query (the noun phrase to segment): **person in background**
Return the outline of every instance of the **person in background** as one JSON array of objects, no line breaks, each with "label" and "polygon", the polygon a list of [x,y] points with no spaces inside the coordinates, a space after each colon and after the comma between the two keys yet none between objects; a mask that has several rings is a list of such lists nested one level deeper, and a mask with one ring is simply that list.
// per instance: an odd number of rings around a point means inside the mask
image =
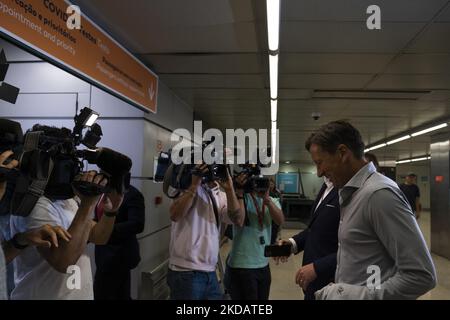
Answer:
[{"label": "person in background", "polygon": [[[270,177],[269,188],[269,195],[271,198],[278,199],[281,205],[282,198],[282,195],[280,191],[276,188],[276,184],[274,179]],[[279,238],[281,230],[280,231],[280,226],[273,221],[272,221],[271,242],[271,244],[275,244]]]},{"label": "person in background", "polygon": [[[44,225],[44,226],[21,233],[17,233],[13,238],[8,241],[0,238],[1,242],[0,253],[0,300],[6,300],[8,296],[6,288],[7,281],[6,274],[6,264],[8,264],[23,251],[22,250],[30,246],[49,248],[54,247],[58,247],[58,238],[62,239],[66,241],[70,241],[71,235],[61,227],[57,226]],[[0,156],[0,167],[9,170],[13,170],[19,164],[15,159],[6,165],[5,161],[13,154],[12,151],[5,151]],[[0,179],[0,201],[2,201],[7,189],[7,183],[6,179]]]},{"label": "person in background", "polygon": [[281,226],[284,221],[284,217],[279,200],[269,196],[269,189],[258,192],[254,191],[248,192],[244,192],[244,186],[246,185],[248,178],[246,174],[241,174],[236,178],[237,186],[236,191],[240,206],[237,218],[231,220],[234,222],[233,229],[233,242],[228,262],[229,266],[230,288],[230,293],[232,300],[268,300],[270,291],[271,280],[271,276],[269,264],[269,258],[264,256],[264,252],[265,246],[270,244],[271,236],[272,221]]},{"label": "person in background", "polygon": [[[340,217],[340,211],[338,190],[333,185],[331,181],[324,177],[324,183],[312,207],[311,220],[306,230],[302,231],[288,240],[280,240],[279,245],[291,245],[291,250],[292,254],[297,254],[304,251],[302,266],[297,272],[295,278],[296,284],[300,286],[303,290],[305,295],[305,300],[315,300],[314,293],[334,281],[336,266],[336,255],[338,248],[338,233]],[[279,261],[285,262],[287,257],[277,258],[274,258],[278,265]]]},{"label": "person in background", "polygon": [[340,215],[338,238],[337,264],[335,281],[315,293],[316,299],[416,299],[436,286],[436,272],[432,258],[424,238],[406,198],[395,182],[376,171],[375,166],[364,158],[364,145],[360,132],[346,121],[333,121],[323,126],[308,138],[305,145],[317,167],[318,175],[327,177],[339,191]]},{"label": "person in background", "polygon": [[[118,211],[111,236],[107,244],[95,246],[95,253],[96,271],[94,281],[94,300],[131,300],[131,270],[137,267],[140,261],[140,250],[138,241],[136,235],[143,232],[145,224],[145,202],[142,193],[134,187],[130,186]],[[97,205],[96,210],[96,221],[99,221],[104,213],[101,205]]]},{"label": "person in background", "polygon": [[[44,195],[40,197],[29,215],[25,217],[11,215],[10,226],[12,236],[47,224],[53,226],[61,226],[69,231],[71,238],[69,242],[63,241],[57,247],[45,248],[27,248],[14,260],[15,276],[15,286],[11,294],[11,300],[93,300],[93,285],[91,265],[88,248],[88,244],[106,244],[112,232],[116,214],[123,200],[123,194],[118,193],[115,189],[103,195],[91,195],[83,194],[71,183],[61,185],[58,181],[58,171],[52,171],[46,186]],[[58,128],[46,126],[34,125],[32,131],[39,131],[54,142],[43,147],[47,150],[56,142],[63,143],[72,138],[72,131],[66,128]],[[97,188],[104,188],[108,182],[107,176],[93,171],[78,174],[73,180]],[[93,219],[94,210],[101,197],[105,213],[97,224]],[[77,274],[79,280],[74,284],[75,288],[70,285],[71,276]],[[56,167],[61,159],[57,152],[52,158]]]},{"label": "person in background", "polygon": [[269,195],[270,197],[275,198],[281,199],[281,191],[278,190],[278,188],[276,188],[276,184],[274,178],[270,178],[269,183]]},{"label": "person in background", "polygon": [[207,164],[198,164],[193,171],[191,185],[178,196],[172,203],[169,211],[172,222],[170,245],[169,269],[167,277],[167,283],[170,289],[170,300],[220,300],[225,297],[219,285],[216,272],[219,252],[219,243],[222,223],[229,224],[236,220],[240,206],[236,196],[232,180],[228,171],[226,181],[219,181],[220,185],[224,191],[220,190],[219,186],[216,181],[204,182],[202,177],[209,171]]},{"label": "person in background", "polygon": [[371,153],[365,153],[365,157],[368,162],[372,162],[375,167],[377,172],[380,172],[380,168],[379,163],[375,154]]},{"label": "person in background", "polygon": [[419,219],[421,212],[420,194],[420,190],[416,183],[417,179],[417,175],[415,173],[411,172],[410,173],[409,172],[405,178],[405,179],[404,183],[400,184],[400,188],[407,198],[413,212],[414,212],[416,219]]}]

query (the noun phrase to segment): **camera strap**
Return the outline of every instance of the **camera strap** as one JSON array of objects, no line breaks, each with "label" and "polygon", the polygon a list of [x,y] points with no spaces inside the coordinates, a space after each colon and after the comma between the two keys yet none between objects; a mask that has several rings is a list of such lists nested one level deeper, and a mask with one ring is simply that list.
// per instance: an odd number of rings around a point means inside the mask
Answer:
[{"label": "camera strap", "polygon": [[254,195],[252,193],[250,194],[251,196],[257,213],[258,221],[261,231],[263,228],[263,223],[265,211],[266,208],[265,207],[264,200],[263,203],[262,208],[260,211],[258,204],[258,203]]},{"label": "camera strap", "polygon": [[[36,175],[39,178],[32,180],[25,192],[22,199],[12,204],[12,214],[26,217],[30,214],[40,197],[44,194],[48,181],[53,170],[54,164],[53,160],[50,157],[49,161],[48,172],[42,172],[42,167],[38,165]],[[27,134],[24,144],[24,152],[30,152],[38,149],[39,143],[39,139],[42,132],[38,131]],[[34,155],[39,158],[34,160],[39,162],[40,158],[39,157],[39,152]]]},{"label": "camera strap", "polygon": [[[177,198],[180,194],[181,193],[178,189],[175,195],[170,195],[169,193],[169,189],[171,182],[172,177],[174,170],[174,164],[171,164],[168,168],[164,176],[163,185],[163,191],[166,196],[172,199],[173,199]],[[180,178],[181,177],[177,176],[177,183]],[[182,171],[181,169],[180,172]]]},{"label": "camera strap", "polygon": [[220,229],[220,223],[218,209],[217,203],[215,198],[211,190],[212,189],[206,188],[208,187],[203,187],[203,188],[206,192],[210,198],[213,206],[213,209],[215,217],[218,230]]}]

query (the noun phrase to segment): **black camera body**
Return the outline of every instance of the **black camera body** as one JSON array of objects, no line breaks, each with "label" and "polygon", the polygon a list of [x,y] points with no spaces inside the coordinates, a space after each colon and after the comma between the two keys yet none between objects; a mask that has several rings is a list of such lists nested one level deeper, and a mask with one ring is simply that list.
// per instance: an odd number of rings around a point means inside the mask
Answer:
[{"label": "black camera body", "polygon": [[[82,132],[83,126],[77,123],[73,132],[66,128],[58,128],[36,125],[23,136],[19,123],[0,118],[0,151],[14,150],[14,159],[20,161],[17,169],[10,170],[3,168],[0,173],[0,178],[8,180],[8,186],[14,183],[14,193],[2,200],[2,207],[9,207],[12,214],[22,216],[28,216],[40,196],[44,195],[52,200],[64,200],[74,197],[73,187],[84,196],[95,196],[115,190],[119,193],[124,193],[130,184],[130,170],[132,166],[132,162],[130,158],[111,149],[94,147],[102,134],[100,126],[94,124],[83,137]],[[84,161],[97,166],[108,179],[108,184],[104,187],[82,181],[74,181],[75,177],[83,171]],[[80,150],[76,147],[83,144],[92,149]],[[14,178],[7,179],[11,174],[14,173]],[[6,206],[4,202],[9,202]]]},{"label": "black camera body", "polygon": [[[195,158],[195,149],[191,148],[190,153],[184,157],[188,164],[183,163],[177,165],[172,162],[170,152],[161,152],[159,156],[156,172],[153,179],[157,182],[164,182],[164,186],[163,188],[166,195],[171,198],[178,196],[180,190],[187,190],[192,183],[192,175],[197,175],[202,177],[202,183],[209,183],[215,181],[224,181],[228,178],[229,170],[228,165],[220,163],[215,163],[207,165],[208,170],[205,172],[200,172],[196,167],[197,165],[193,164]],[[202,154],[205,149],[211,142],[204,142],[202,145]],[[175,196],[168,193],[169,187],[176,190]],[[218,154],[212,154],[213,158]]]},{"label": "black camera body", "polygon": [[248,178],[247,177],[247,182],[244,186],[244,193],[259,192],[265,192],[269,189],[270,183],[270,179],[261,175],[261,164],[245,164],[239,166],[243,169],[238,173],[234,173],[237,175],[242,174],[246,174]]},{"label": "black camera body", "polygon": [[269,165],[262,163],[261,155],[266,153],[267,157],[271,157],[272,152],[270,147],[266,148],[260,149],[255,149],[255,154],[253,155],[254,163],[247,162],[247,163],[239,165],[241,172],[235,172],[235,177],[240,174],[246,174],[247,178],[247,182],[243,188],[245,193],[250,193],[254,192],[263,193],[267,192],[270,186],[270,179],[262,175],[262,168],[265,168]]}]

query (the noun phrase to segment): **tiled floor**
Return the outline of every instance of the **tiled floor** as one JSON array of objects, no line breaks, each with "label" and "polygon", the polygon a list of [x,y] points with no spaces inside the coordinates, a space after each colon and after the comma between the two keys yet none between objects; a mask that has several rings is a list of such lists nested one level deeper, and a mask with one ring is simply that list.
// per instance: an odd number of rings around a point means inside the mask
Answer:
[{"label": "tiled floor", "polygon": [[[300,288],[296,285],[294,280],[295,274],[301,265],[302,254],[290,258],[288,262],[283,264],[277,265],[272,260],[270,263],[271,267],[272,279],[270,298],[272,300],[296,300],[303,299],[303,294]],[[450,300],[450,261],[442,257],[433,254],[432,257],[435,264],[438,276],[438,285],[431,291],[420,298],[425,300],[436,299],[441,299]],[[422,231],[429,246],[430,241],[430,213],[424,212],[419,220],[419,224]],[[282,231],[282,237],[286,239],[297,233],[299,230],[285,230]],[[222,257],[224,257],[228,251],[230,246],[227,243],[222,249]]]}]

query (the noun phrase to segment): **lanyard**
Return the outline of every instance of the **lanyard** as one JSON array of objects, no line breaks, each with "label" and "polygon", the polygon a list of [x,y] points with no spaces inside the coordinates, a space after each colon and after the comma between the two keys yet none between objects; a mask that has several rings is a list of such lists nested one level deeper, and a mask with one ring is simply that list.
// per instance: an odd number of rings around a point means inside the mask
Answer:
[{"label": "lanyard", "polygon": [[262,231],[263,227],[263,222],[265,211],[265,204],[263,200],[262,210],[260,212],[259,207],[257,201],[253,194],[251,194],[251,195],[255,208],[257,212],[258,222]]}]

